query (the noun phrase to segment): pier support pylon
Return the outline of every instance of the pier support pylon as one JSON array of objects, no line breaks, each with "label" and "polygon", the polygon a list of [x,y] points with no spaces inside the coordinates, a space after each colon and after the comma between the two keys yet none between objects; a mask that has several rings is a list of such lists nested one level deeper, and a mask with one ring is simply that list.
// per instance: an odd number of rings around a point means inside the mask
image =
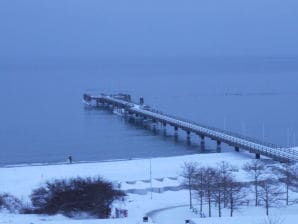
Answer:
[{"label": "pier support pylon", "polygon": [[240,150],[238,146],[236,146],[235,149],[236,152],[239,152]]},{"label": "pier support pylon", "polygon": [[256,159],[260,159],[260,154],[258,153],[256,153],[255,156]]},{"label": "pier support pylon", "polygon": [[157,134],[156,123],[153,123],[152,126],[154,135],[156,135]]},{"label": "pier support pylon", "polygon": [[167,134],[167,132],[166,123],[161,124],[163,125],[163,135],[166,136]]},{"label": "pier support pylon", "polygon": [[187,131],[187,143],[190,144],[190,139],[191,141],[190,135],[190,131]]},{"label": "pier support pylon", "polygon": [[178,128],[176,125],[174,128],[174,133],[175,131],[174,136],[174,137],[177,142],[178,138]]},{"label": "pier support pylon", "polygon": [[221,142],[219,141],[215,141],[217,142],[217,146],[216,149],[217,153],[220,153],[221,151]]},{"label": "pier support pylon", "polygon": [[200,141],[201,139],[200,144],[200,148],[201,152],[204,152],[205,150],[205,136],[204,135],[200,135]]}]

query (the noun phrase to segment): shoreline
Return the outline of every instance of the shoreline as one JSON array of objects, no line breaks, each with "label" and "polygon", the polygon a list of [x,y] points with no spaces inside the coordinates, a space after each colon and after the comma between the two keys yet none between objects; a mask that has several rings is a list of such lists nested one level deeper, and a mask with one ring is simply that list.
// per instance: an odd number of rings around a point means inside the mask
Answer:
[{"label": "shoreline", "polygon": [[[71,163],[64,161],[66,162],[47,162],[41,163],[43,162],[26,163],[12,164],[0,165],[0,168],[8,168],[25,167],[29,167],[48,166],[65,165],[84,164],[104,163],[117,162],[126,161],[143,160],[156,159],[163,158],[167,158],[180,157],[196,155],[216,154],[218,154],[215,152],[210,152],[206,153],[198,153],[186,154],[169,156],[165,156],[145,157],[137,157],[122,159],[107,159],[103,160],[87,161],[82,160],[78,161],[74,161]],[[221,152],[224,153],[230,153],[228,152]]]}]

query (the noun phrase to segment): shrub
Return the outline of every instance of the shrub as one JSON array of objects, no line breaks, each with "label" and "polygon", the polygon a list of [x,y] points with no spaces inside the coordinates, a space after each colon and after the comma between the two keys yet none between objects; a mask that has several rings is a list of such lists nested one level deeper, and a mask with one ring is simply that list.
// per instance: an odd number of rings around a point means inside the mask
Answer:
[{"label": "shrub", "polygon": [[0,210],[4,210],[12,213],[16,213],[20,211],[21,210],[23,206],[21,201],[15,197],[9,194],[5,193],[1,194],[0,195]]},{"label": "shrub", "polygon": [[51,215],[59,213],[72,217],[80,213],[85,213],[100,218],[108,218],[110,215],[112,203],[116,200],[124,200],[125,193],[119,190],[115,190],[111,182],[108,182],[99,177],[97,178],[77,178],[66,180],[55,180],[51,182],[46,182],[44,186],[34,190],[30,197],[33,205],[35,213],[42,214],[47,214]]}]

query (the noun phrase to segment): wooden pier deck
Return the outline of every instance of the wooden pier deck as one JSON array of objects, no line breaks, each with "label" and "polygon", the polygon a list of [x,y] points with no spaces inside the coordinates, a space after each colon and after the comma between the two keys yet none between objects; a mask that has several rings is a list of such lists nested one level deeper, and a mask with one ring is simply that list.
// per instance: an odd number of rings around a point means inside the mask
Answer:
[{"label": "wooden pier deck", "polygon": [[95,106],[104,105],[113,108],[121,109],[124,115],[135,116],[145,120],[150,119],[155,123],[160,123],[165,127],[168,125],[173,126],[176,134],[177,134],[178,129],[184,130],[187,134],[187,138],[190,139],[190,133],[197,134],[200,138],[201,149],[204,149],[205,145],[205,138],[209,138],[216,141],[216,146],[217,152],[221,152],[221,144],[224,143],[235,148],[235,151],[245,150],[255,154],[257,160],[262,155],[281,162],[298,162],[298,153],[296,150],[263,142],[259,140],[216,128],[206,126],[206,125],[191,121],[161,112],[144,105],[144,100],[141,98],[139,103],[132,102],[130,95],[126,94],[110,95],[103,94],[96,96],[84,94],[83,99],[86,104]]}]

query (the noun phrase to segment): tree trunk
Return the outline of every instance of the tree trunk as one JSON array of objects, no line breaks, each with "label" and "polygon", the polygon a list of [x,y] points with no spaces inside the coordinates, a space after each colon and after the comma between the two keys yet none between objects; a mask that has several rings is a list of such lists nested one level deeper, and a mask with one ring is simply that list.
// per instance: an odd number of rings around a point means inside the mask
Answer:
[{"label": "tree trunk", "polygon": [[226,208],[228,203],[227,189],[226,184],[227,183],[224,183],[223,194],[223,198],[224,208]]},{"label": "tree trunk", "polygon": [[203,175],[201,172],[200,179],[200,214],[202,214],[203,208]]},{"label": "tree trunk", "polygon": [[203,193],[201,190],[200,195],[200,212],[202,215],[202,211],[203,209],[202,210],[203,206]]},{"label": "tree trunk", "polygon": [[258,206],[258,191],[257,180],[255,180],[255,206]]},{"label": "tree trunk", "polygon": [[230,199],[230,215],[232,218],[233,214],[234,205],[233,196],[231,192]]},{"label": "tree trunk", "polygon": [[191,179],[189,179],[189,198],[190,206],[190,210],[192,207],[192,198],[191,185]]},{"label": "tree trunk", "polygon": [[221,217],[221,191],[219,188],[219,192],[217,193],[219,193],[218,198],[219,196],[218,201],[218,207],[219,217]]},{"label": "tree trunk", "polygon": [[269,216],[269,196],[267,190],[266,193],[266,215]]},{"label": "tree trunk", "polygon": [[211,217],[211,193],[209,189],[208,192],[208,199],[209,213],[209,217]]},{"label": "tree trunk", "polygon": [[290,184],[286,183],[286,205],[290,204],[289,203],[289,185]]}]

